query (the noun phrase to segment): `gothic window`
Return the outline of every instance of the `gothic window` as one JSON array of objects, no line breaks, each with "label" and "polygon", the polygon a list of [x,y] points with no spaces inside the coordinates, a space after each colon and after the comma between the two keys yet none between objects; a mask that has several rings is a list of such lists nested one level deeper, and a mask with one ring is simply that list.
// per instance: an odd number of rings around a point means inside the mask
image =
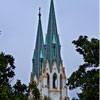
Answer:
[{"label": "gothic window", "polygon": [[50,80],[49,82],[50,78],[48,72],[47,74],[47,84],[48,88],[50,88],[50,84],[49,86]]},{"label": "gothic window", "polygon": [[62,74],[60,74],[60,89],[62,89]]},{"label": "gothic window", "polygon": [[53,88],[57,88],[57,74],[55,72],[53,75]]}]

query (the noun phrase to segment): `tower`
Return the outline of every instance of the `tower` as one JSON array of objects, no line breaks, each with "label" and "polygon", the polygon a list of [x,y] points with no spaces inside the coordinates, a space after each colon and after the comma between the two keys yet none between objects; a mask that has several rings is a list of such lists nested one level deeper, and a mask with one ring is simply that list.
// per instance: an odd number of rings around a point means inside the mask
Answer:
[{"label": "tower", "polygon": [[47,32],[45,39],[45,43],[44,44],[43,36],[41,20],[41,13],[39,8],[39,17],[38,24],[37,35],[35,48],[32,61],[33,64],[32,69],[31,77],[31,81],[36,81],[37,85],[38,83],[38,88],[40,92],[42,100],[44,97],[48,97],[52,99],[50,100],[68,100],[67,90],[66,81],[66,76],[62,61],[61,54],[60,55],[61,46],[57,29],[56,18],[55,13],[54,4],[53,0],[51,0],[50,9],[48,25]]}]

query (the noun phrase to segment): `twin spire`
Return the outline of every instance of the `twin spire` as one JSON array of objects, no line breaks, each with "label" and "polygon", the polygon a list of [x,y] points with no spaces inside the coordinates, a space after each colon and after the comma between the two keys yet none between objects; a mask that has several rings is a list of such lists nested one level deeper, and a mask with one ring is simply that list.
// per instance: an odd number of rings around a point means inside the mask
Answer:
[{"label": "twin spire", "polygon": [[39,15],[38,13],[39,17],[38,24],[37,35],[35,48],[33,58],[33,69],[32,73],[34,77],[34,74],[37,74],[38,78],[39,78],[41,70],[42,64],[43,63],[45,67],[46,63],[47,58],[48,59],[50,66],[51,69],[54,60],[56,60],[58,66],[58,70],[59,69],[61,57],[60,54],[60,44],[59,37],[57,31],[56,19],[55,14],[54,5],[53,0],[51,0],[50,9],[49,17],[48,26],[47,32],[45,40],[45,44],[44,45],[43,34],[41,20],[41,11],[40,13],[41,8],[39,8]]},{"label": "twin spire", "polygon": [[39,66],[42,66],[43,54],[44,45],[43,34],[41,20],[41,11],[40,13],[41,8],[39,8],[39,12],[38,16],[39,16],[38,24],[37,35],[35,48],[32,61],[33,61],[33,67],[32,71],[32,75],[33,77],[35,73],[39,79],[39,74],[42,68]]}]

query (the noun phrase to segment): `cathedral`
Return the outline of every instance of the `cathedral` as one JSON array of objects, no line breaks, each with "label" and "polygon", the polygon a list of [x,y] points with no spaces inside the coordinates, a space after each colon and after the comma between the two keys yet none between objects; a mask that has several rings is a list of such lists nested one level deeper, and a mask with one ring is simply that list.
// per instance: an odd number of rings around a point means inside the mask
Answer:
[{"label": "cathedral", "polygon": [[32,60],[32,71],[31,75],[30,82],[34,81],[36,82],[38,86],[37,86],[39,90],[41,95],[41,99],[44,100],[45,97],[51,98],[51,100],[69,100],[68,95],[68,93],[66,83],[66,78],[65,69],[64,69],[62,60],[61,55],[61,46],[59,38],[59,35],[57,29],[56,19],[54,6],[54,2],[55,1],[51,0],[49,16],[48,26],[47,29],[47,33],[44,42],[43,35],[41,19],[41,13],[39,8],[39,12],[38,16],[39,16],[37,32],[36,43]]}]

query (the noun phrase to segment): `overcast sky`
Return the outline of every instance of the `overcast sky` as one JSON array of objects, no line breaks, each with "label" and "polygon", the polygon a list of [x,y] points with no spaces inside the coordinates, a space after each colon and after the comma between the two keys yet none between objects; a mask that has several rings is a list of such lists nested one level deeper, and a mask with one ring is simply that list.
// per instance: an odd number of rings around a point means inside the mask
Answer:
[{"label": "overcast sky", "polygon": [[[15,71],[16,75],[14,79],[14,82],[16,82],[16,79],[20,79],[23,83],[28,84],[30,80],[30,74],[32,70],[32,58],[35,45],[36,36],[37,32],[38,16],[38,8],[41,7],[42,19],[41,17],[42,21],[43,32],[44,38],[47,31],[48,19],[49,16],[50,0],[0,0],[0,31],[1,29],[2,33],[0,36],[0,52],[2,51],[13,56],[15,59],[15,63],[16,67]],[[99,28],[99,0],[54,0],[55,9],[57,24],[61,45],[61,53],[63,61],[63,64],[66,69],[66,72],[67,78],[71,75],[73,71],[77,70],[79,65],[83,63],[82,56],[81,56],[75,51],[75,47],[72,43],[73,40],[77,39],[81,35],[86,35],[90,38],[94,37],[98,38]],[[79,90],[77,90],[73,92],[69,92],[69,96],[71,97],[76,96],[75,92]]]}]

